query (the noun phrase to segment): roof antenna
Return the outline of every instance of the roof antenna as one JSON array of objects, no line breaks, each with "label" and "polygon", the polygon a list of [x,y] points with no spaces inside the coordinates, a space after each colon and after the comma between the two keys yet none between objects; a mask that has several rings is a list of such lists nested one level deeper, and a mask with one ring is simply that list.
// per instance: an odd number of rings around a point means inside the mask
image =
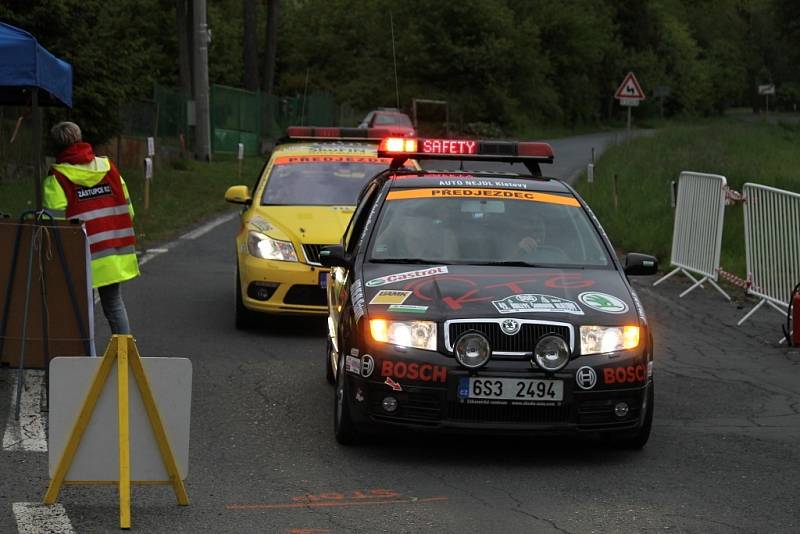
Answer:
[{"label": "roof antenna", "polygon": [[393,22],[393,15],[390,11],[390,22],[392,41],[393,62],[394,66],[394,73],[396,93],[396,105],[397,109],[400,109],[399,88],[397,72],[397,67],[395,46],[395,42]]}]

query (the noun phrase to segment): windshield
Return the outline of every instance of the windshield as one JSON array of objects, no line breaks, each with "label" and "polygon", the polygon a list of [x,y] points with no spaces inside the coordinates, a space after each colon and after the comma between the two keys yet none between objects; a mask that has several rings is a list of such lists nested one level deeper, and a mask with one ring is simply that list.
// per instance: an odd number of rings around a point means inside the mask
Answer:
[{"label": "windshield", "polygon": [[388,167],[389,160],[366,156],[296,156],[276,158],[261,200],[261,205],[355,205],[359,193],[366,182],[372,177]]},{"label": "windshield", "polygon": [[411,121],[407,116],[399,114],[376,114],[374,125],[378,126],[381,125],[399,125],[412,127]]},{"label": "windshield", "polygon": [[578,202],[571,196],[526,191],[491,189],[431,189],[397,189],[390,191],[384,204],[379,227],[372,242],[371,261],[411,263],[541,265],[571,267],[605,267],[610,265],[610,260],[597,232]]}]

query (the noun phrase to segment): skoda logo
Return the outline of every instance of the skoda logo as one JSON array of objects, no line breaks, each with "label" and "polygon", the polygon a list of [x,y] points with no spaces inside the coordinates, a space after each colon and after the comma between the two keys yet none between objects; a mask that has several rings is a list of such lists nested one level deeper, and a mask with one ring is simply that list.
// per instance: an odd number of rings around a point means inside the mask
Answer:
[{"label": "skoda logo", "polygon": [[520,330],[521,326],[519,322],[513,319],[505,319],[501,324],[501,328],[504,334],[511,336],[517,334]]},{"label": "skoda logo", "polygon": [[592,389],[596,384],[597,380],[597,376],[595,370],[591,367],[587,366],[583,366],[577,370],[575,377],[577,385],[582,389],[587,390]]}]

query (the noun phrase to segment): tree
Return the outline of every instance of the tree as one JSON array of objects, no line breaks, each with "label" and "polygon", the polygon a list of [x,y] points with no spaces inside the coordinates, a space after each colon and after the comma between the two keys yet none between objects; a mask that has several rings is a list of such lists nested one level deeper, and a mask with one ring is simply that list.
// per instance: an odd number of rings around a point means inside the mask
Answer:
[{"label": "tree", "polygon": [[243,51],[244,73],[244,88],[250,91],[257,91],[259,86],[257,47],[257,35],[256,30],[257,26],[256,9],[255,0],[242,0],[243,10]]}]

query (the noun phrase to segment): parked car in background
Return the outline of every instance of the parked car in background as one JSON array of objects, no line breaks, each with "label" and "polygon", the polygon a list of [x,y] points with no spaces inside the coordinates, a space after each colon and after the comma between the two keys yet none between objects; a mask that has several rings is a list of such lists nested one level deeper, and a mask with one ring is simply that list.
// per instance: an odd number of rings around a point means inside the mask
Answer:
[{"label": "parked car in background", "polygon": [[416,136],[416,131],[412,122],[408,115],[395,108],[379,108],[368,113],[358,126],[360,128],[381,128],[390,127],[393,132],[401,133],[406,136]]}]

